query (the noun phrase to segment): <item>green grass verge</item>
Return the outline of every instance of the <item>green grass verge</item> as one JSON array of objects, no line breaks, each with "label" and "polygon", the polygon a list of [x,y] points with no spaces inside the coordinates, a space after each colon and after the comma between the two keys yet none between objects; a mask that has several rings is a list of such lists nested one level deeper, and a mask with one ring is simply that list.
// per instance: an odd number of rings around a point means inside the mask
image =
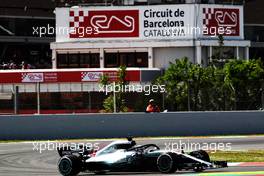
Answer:
[{"label": "green grass verge", "polygon": [[215,161],[219,160],[219,161],[223,160],[229,162],[264,162],[264,150],[251,150],[247,151],[218,151],[214,153],[212,152],[209,153],[211,160],[215,160]]}]

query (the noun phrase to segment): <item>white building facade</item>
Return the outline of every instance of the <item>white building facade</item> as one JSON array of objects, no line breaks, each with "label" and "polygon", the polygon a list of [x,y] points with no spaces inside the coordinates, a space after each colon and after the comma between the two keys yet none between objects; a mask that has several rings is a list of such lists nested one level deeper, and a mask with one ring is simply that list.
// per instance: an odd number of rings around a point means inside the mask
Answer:
[{"label": "white building facade", "polygon": [[[216,49],[219,45],[218,35],[224,36],[223,47],[228,50],[233,58],[242,59],[249,59],[249,53],[250,41],[244,40],[243,22],[243,6],[204,4],[180,4],[176,5],[160,5],[138,6],[118,6],[96,7],[66,7],[56,8],[56,25],[57,29],[56,42],[51,43],[53,68],[65,68],[65,57],[67,57],[68,62],[73,63],[80,55],[92,54],[97,62],[93,67],[98,68],[108,68],[117,67],[120,65],[127,65],[127,67],[134,67],[157,68],[162,69],[167,68],[170,62],[183,57],[188,57],[192,62],[206,66],[211,62]],[[83,67],[91,67],[89,64]],[[69,63],[67,66],[72,67]]]}]

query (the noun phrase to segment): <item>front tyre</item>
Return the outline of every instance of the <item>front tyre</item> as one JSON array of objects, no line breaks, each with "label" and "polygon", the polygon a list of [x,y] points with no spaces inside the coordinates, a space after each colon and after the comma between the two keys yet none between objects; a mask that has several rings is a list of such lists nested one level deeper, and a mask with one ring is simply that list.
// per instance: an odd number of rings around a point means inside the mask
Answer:
[{"label": "front tyre", "polygon": [[81,170],[81,159],[74,155],[67,155],[65,156],[64,156],[59,160],[58,165],[59,172],[64,176],[74,176],[78,174]]},{"label": "front tyre", "polygon": [[177,169],[176,164],[173,158],[174,158],[172,153],[167,153],[160,155],[157,160],[157,166],[160,172],[163,173],[174,173]]}]

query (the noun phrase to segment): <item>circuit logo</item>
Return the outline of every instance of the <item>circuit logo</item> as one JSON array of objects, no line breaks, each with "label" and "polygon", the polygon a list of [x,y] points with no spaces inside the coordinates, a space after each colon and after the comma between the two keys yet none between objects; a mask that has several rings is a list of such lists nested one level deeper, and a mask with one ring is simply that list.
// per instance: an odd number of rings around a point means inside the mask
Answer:
[{"label": "circuit logo", "polygon": [[31,83],[38,82],[43,82],[44,80],[44,74],[42,73],[22,73],[21,78],[22,76],[22,81],[20,82],[26,82],[30,83],[33,82]]},{"label": "circuit logo", "polygon": [[69,19],[70,35],[69,33],[70,38],[94,38],[101,37],[99,38],[118,37],[139,37],[139,10],[91,10],[74,9],[69,10],[69,15],[70,21]]},{"label": "circuit logo", "polygon": [[[222,35],[227,36],[239,36],[240,34],[240,15],[239,9],[221,8],[203,8],[203,26],[209,29],[208,31],[210,31],[208,33],[204,33],[204,35],[215,35],[212,31],[217,31],[216,35],[222,34]],[[212,28],[217,30],[211,30]]]}]

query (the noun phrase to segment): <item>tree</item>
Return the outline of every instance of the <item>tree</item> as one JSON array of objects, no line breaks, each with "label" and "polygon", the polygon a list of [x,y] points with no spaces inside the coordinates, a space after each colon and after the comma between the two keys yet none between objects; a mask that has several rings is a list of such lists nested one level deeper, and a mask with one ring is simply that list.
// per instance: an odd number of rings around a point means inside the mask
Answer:
[{"label": "tree", "polygon": [[261,95],[262,91],[261,90],[264,77],[264,69],[262,62],[259,60],[251,60],[247,61],[243,60],[233,60],[226,64],[224,68],[226,79],[231,83],[229,84],[233,87],[235,98],[234,106],[239,108],[240,109],[256,109],[260,108],[261,100]]},{"label": "tree", "polygon": [[[128,109],[125,104],[124,93],[122,92],[115,92],[117,93],[112,92],[114,93],[110,95],[104,100],[103,105],[104,109],[103,112],[114,112],[115,106],[116,108],[116,112],[127,112],[128,110]],[[126,80],[126,67],[124,66],[120,66],[118,72],[117,77],[117,81],[111,83],[107,75],[102,75],[100,78],[100,84],[104,85],[105,86],[123,86],[128,83]],[[115,93],[115,97],[114,95]]]},{"label": "tree", "polygon": [[189,110],[188,104],[191,110],[197,111],[211,110],[209,111],[220,110],[252,109],[258,109],[261,105],[261,99],[262,87],[264,76],[263,66],[260,60],[252,60],[248,61],[242,60],[230,60],[222,67],[210,66],[206,67],[202,67],[199,65],[193,64],[187,60],[189,58],[184,58],[180,59],[176,59],[174,63],[170,63],[168,68],[162,76],[157,79],[157,83],[166,85],[166,104],[170,105],[169,110],[184,111]]},{"label": "tree", "polygon": [[99,83],[104,86],[108,85],[110,82],[109,77],[105,74],[104,74],[100,76]]},{"label": "tree", "polygon": [[220,34],[219,36],[218,34],[218,46],[216,47],[214,47],[214,53],[212,57],[212,63],[209,64],[219,67],[223,67],[224,66],[226,62],[228,62],[229,59],[234,59],[233,53],[227,50],[227,51],[225,50],[224,41],[224,36]]},{"label": "tree", "polygon": [[170,105],[171,106],[167,108],[169,109],[174,110],[186,110],[188,105],[182,102],[187,102],[188,97],[187,90],[188,70],[191,64],[188,60],[188,58],[184,58],[180,60],[175,59],[175,63],[169,63],[169,66],[164,75],[158,78],[157,81],[158,84],[162,84],[166,86],[166,99]]}]

